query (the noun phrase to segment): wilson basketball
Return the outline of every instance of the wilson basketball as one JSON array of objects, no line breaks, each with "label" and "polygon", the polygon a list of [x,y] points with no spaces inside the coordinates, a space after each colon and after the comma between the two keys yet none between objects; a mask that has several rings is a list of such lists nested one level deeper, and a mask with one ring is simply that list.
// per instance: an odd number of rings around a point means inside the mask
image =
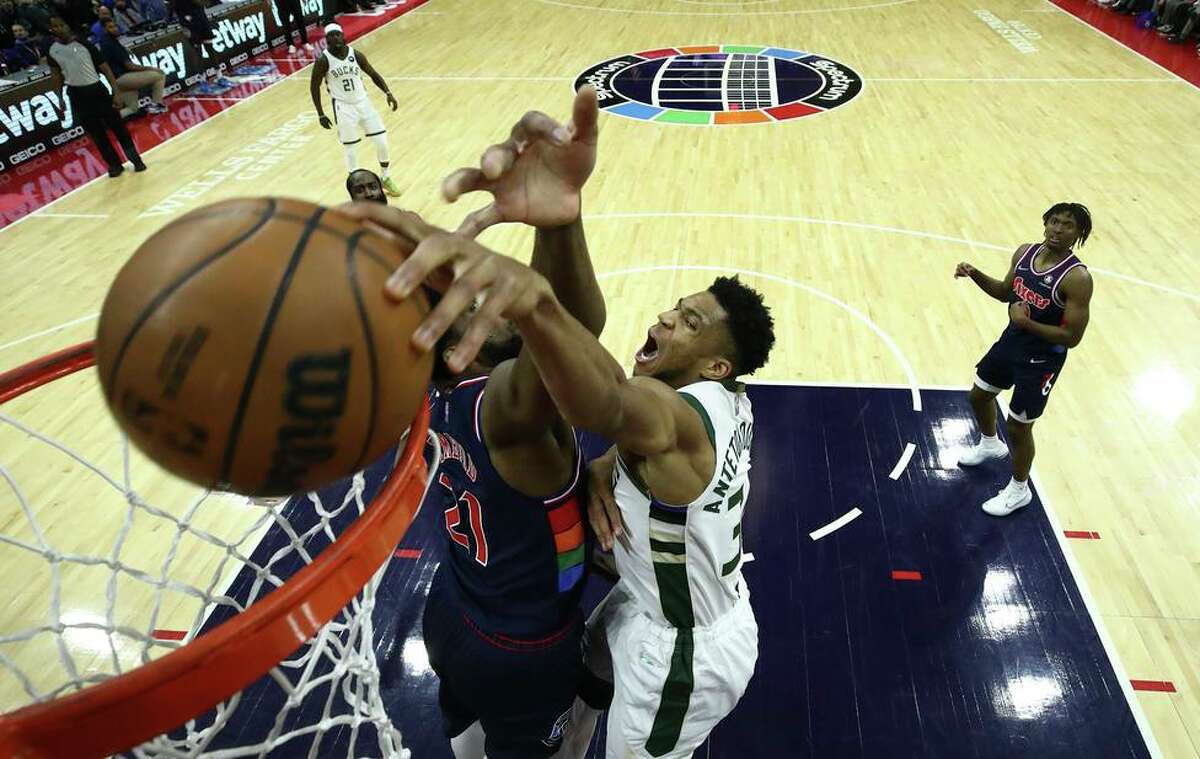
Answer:
[{"label": "wilson basketball", "polygon": [[423,400],[430,377],[432,356],[413,350],[409,339],[430,308],[421,294],[398,303],[383,297],[383,282],[402,260],[401,251],[359,222],[334,210],[296,200],[261,198],[223,201],[182,216],[147,239],[120,271],[103,302],[96,341],[97,368],[108,406],[132,441],[153,460],[175,474],[202,485],[252,495],[279,495],[313,489],[359,470],[400,440]]}]

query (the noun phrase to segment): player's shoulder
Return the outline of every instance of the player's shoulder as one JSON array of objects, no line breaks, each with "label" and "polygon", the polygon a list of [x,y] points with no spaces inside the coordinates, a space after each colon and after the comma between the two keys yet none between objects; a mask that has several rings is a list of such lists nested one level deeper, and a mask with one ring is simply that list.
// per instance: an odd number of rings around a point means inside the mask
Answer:
[{"label": "player's shoulder", "polygon": [[1077,261],[1077,263],[1069,268],[1063,277],[1059,288],[1067,288],[1068,294],[1072,291],[1076,291],[1080,293],[1086,292],[1090,293],[1093,287],[1093,279],[1087,266],[1081,261]]}]

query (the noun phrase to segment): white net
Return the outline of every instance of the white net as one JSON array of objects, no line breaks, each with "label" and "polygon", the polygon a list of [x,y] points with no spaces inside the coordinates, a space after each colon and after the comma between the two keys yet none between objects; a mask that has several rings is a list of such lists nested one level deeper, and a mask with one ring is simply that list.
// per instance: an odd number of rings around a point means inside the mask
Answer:
[{"label": "white net", "polygon": [[[165,474],[132,448],[108,415],[91,369],[39,388],[0,407],[0,567],[15,591],[0,615],[0,712],[54,699],[139,667],[189,642],[254,604],[309,564],[367,509],[399,453],[392,454],[346,481],[317,492],[275,502],[254,502],[242,496],[202,490]],[[278,756],[406,756],[399,733],[384,707],[373,614],[386,560],[356,596],[329,622],[259,681],[183,726],[129,751],[136,757],[262,757],[279,748]]]}]

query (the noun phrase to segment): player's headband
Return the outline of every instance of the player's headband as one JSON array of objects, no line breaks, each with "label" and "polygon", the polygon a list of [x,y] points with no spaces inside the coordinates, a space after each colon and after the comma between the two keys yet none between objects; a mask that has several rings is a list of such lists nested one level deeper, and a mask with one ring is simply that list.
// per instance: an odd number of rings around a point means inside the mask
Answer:
[{"label": "player's headband", "polygon": [[344,33],[342,28],[339,24],[335,23],[330,23],[324,27],[324,32],[328,34],[332,32]]}]

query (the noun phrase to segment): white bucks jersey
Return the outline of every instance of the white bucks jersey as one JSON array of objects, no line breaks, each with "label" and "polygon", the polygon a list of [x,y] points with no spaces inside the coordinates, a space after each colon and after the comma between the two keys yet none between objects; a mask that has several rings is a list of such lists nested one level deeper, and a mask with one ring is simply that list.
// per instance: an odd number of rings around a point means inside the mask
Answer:
[{"label": "white bucks jersey", "polygon": [[741,519],[749,491],[750,449],[754,426],[751,405],[744,392],[732,392],[717,382],[705,381],[683,387],[679,392],[697,410],[714,445],[716,463],[712,478],[699,498],[686,505],[666,504],[654,498],[619,457],[614,472],[614,493],[627,529],[628,540],[614,541],[614,554],[621,579],[642,610],[676,627],[708,626],[733,608],[744,588],[741,572]]},{"label": "white bucks jersey", "polygon": [[327,50],[323,52],[327,59],[329,67],[325,79],[326,85],[332,99],[347,102],[359,102],[365,98],[366,93],[356,55],[353,48],[349,48],[345,59],[339,59]]}]

